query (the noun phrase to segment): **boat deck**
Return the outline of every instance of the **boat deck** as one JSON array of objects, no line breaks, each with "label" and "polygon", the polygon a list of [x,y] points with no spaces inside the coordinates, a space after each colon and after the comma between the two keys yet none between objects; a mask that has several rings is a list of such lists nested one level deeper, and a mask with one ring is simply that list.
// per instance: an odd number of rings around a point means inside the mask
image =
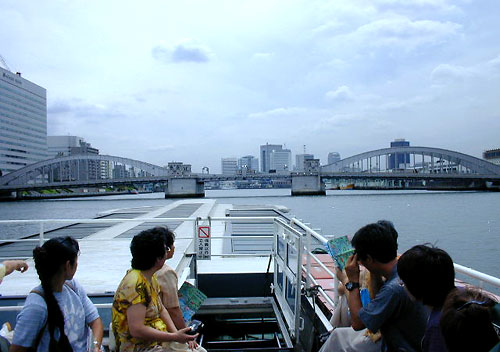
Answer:
[{"label": "boat deck", "polygon": [[[129,209],[117,209],[102,215],[99,219],[134,219],[138,221],[119,223],[75,223],[61,227],[44,233],[45,239],[60,236],[71,236],[79,240],[80,249],[79,266],[75,277],[87,290],[89,294],[97,293],[114,292],[124,274],[130,267],[131,256],[129,248],[131,238],[142,230],[159,225],[167,226],[175,232],[178,238],[176,242],[176,255],[169,261],[169,265],[175,268],[184,255],[187,247],[192,242],[193,226],[193,221],[171,221],[145,222],[140,219],[155,218],[187,218],[206,217],[214,210],[215,200],[198,200],[194,202],[187,200],[177,202],[161,207],[148,207]],[[5,243],[0,246],[0,257],[27,258],[30,269],[24,273],[15,272],[3,281],[0,291],[2,295],[27,295],[39,282],[32,257],[32,249],[39,244],[36,240],[32,242],[19,242]]]}]

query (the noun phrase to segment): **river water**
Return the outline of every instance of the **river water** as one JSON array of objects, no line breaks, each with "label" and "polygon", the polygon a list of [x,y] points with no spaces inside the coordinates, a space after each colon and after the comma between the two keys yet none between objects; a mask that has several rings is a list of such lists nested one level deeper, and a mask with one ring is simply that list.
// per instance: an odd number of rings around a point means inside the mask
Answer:
[{"label": "river water", "polygon": [[[403,252],[415,244],[430,243],[446,250],[452,257],[455,262],[500,278],[500,193],[486,192],[439,192],[417,191],[331,191],[327,196],[291,197],[290,190],[284,189],[275,190],[235,190],[207,191],[207,197],[215,198],[221,203],[244,204],[278,204],[290,208],[290,213],[310,224],[314,229],[321,229],[322,235],[351,235],[363,225],[382,219],[392,220],[399,233],[399,251]],[[55,200],[7,202],[0,203],[0,220],[13,219],[76,218],[92,218],[102,211],[119,208],[161,205],[166,205],[174,201],[164,199],[164,193],[114,196]],[[11,238],[37,232],[37,228],[32,225],[0,225],[0,238]]]}]

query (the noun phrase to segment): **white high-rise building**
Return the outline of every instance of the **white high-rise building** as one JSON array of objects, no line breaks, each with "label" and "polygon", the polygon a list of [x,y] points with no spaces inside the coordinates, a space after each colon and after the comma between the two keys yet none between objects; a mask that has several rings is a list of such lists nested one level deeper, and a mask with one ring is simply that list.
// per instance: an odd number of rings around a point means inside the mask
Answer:
[{"label": "white high-rise building", "polygon": [[237,172],[238,166],[238,162],[237,158],[222,158],[221,161],[221,170],[222,174],[227,175],[235,175]]},{"label": "white high-rise building", "polygon": [[242,157],[238,159],[238,169],[241,170],[245,169],[248,171],[252,170],[250,171],[258,172],[259,170],[259,159],[251,155],[247,155]]},{"label": "white high-rise building", "polygon": [[297,154],[296,157],[296,161],[295,170],[300,172],[304,171],[304,163],[306,160],[310,160],[314,159],[314,155],[312,154]]},{"label": "white high-rise building", "polygon": [[336,163],[337,162],[341,160],[341,157],[339,153],[337,152],[330,152],[328,155],[328,164]]},{"label": "white high-rise building", "polygon": [[66,156],[80,154],[99,154],[99,149],[93,148],[90,144],[85,142],[84,138],[76,136],[48,136],[47,138],[48,154],[49,158],[54,158],[58,156]]},{"label": "white high-rise building", "polygon": [[20,73],[15,74],[0,67],[0,170],[3,175],[33,163],[47,159],[47,110],[46,89],[35,84],[21,77]]},{"label": "white high-rise building", "polygon": [[281,150],[275,150],[270,153],[270,161],[269,170],[273,170],[277,172],[291,171],[292,165],[291,150],[287,149],[283,149]]},{"label": "white high-rise building", "polygon": [[271,168],[270,160],[270,156],[272,152],[276,151],[280,151],[283,150],[282,145],[278,145],[270,144],[267,143],[266,145],[261,145],[260,148],[260,152],[261,166],[260,170],[264,173],[268,173]]}]

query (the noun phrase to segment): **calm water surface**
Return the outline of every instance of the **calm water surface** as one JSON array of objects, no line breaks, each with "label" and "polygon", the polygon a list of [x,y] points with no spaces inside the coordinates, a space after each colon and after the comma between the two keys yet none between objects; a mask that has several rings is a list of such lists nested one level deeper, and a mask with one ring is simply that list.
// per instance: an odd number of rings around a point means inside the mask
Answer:
[{"label": "calm water surface", "polygon": [[[367,191],[332,191],[328,196],[290,197],[290,190],[227,190],[223,191],[207,191],[207,196],[215,198],[221,203],[246,204],[279,204],[290,208],[292,214],[310,224],[314,228],[319,228],[324,235],[352,234],[363,225],[382,219],[392,220],[399,233],[399,251],[402,252],[414,245],[428,242],[436,245],[448,251],[455,262],[495,276],[500,278],[500,193],[464,192],[422,192],[400,191],[375,192]],[[167,205],[174,201],[164,199],[163,192],[154,194],[115,196],[57,200],[9,202],[0,203],[0,219],[92,218],[102,211],[119,208]],[[21,227],[0,225],[0,238],[10,238],[37,232],[37,228],[30,225]]]}]

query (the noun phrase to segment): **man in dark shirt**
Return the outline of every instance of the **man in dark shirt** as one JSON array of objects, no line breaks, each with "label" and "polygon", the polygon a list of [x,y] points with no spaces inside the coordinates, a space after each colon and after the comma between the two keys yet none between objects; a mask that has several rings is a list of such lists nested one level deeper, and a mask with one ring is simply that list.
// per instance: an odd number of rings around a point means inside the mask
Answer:
[{"label": "man in dark shirt", "polygon": [[[383,351],[421,351],[421,341],[424,334],[428,315],[423,305],[412,301],[399,280],[397,269],[397,233],[391,223],[386,221],[367,225],[358,230],[351,241],[356,252],[349,259],[345,269],[349,282],[345,285],[349,292],[348,303],[351,315],[353,329],[360,330],[366,327],[373,332],[381,331],[383,339]],[[366,307],[362,307],[359,288],[359,267],[360,263],[370,272],[372,282],[377,293],[374,298]]]}]

